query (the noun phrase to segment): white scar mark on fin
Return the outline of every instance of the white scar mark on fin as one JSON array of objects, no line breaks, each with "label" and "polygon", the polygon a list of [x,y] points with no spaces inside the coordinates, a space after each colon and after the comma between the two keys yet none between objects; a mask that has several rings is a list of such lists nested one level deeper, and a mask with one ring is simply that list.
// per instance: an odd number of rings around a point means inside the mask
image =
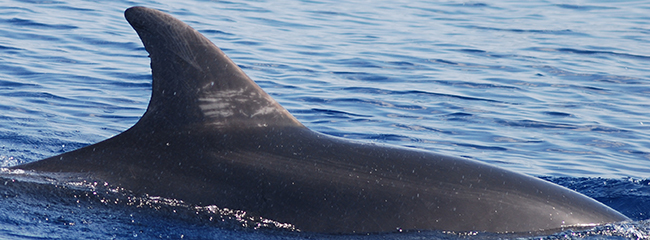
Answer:
[{"label": "white scar mark on fin", "polygon": [[211,94],[206,97],[202,97],[198,98],[199,102],[199,106],[205,115],[212,118],[226,118],[234,115],[237,107],[232,101],[242,102],[246,102],[246,99],[238,99],[238,96],[240,96],[244,93],[245,89],[240,89],[238,90],[226,90],[215,92]]},{"label": "white scar mark on fin", "polygon": [[[274,101],[253,91],[251,92],[247,86],[236,90],[223,90],[215,92],[209,92],[202,97],[198,98],[199,102],[199,106],[206,117],[213,119],[221,119],[221,121],[212,121],[213,125],[223,126],[230,122],[228,119],[248,119],[270,115],[279,113],[277,105]],[[259,127],[264,127],[269,126],[265,121],[255,124]],[[211,83],[204,87],[204,89],[214,85]],[[246,108],[241,106],[256,106],[253,108]]]}]

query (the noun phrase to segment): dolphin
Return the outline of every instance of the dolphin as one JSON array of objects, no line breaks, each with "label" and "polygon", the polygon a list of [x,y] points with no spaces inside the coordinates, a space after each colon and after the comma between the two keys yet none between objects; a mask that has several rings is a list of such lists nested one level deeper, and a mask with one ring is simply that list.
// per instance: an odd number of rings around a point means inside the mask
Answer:
[{"label": "dolphin", "polygon": [[266,93],[214,44],[193,28],[168,14],[144,7],[133,7],[125,10],[125,17],[138,34],[150,56],[152,73],[152,96],[146,111],[140,120],[129,129],[107,140],[50,158],[12,167],[16,169],[57,174],[80,174],[141,194],[177,199],[198,206],[213,206],[241,210],[253,215],[293,225],[300,231],[324,233],[368,233],[419,230],[514,232],[560,231],[565,228],[589,226],[629,220],[626,216],[584,195],[546,181],[476,161],[407,148],[357,142],[321,134],[308,129]]}]

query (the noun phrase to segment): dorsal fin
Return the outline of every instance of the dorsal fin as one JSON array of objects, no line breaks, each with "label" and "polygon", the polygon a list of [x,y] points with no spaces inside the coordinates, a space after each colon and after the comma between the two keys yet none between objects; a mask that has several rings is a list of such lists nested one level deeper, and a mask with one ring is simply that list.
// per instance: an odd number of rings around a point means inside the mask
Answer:
[{"label": "dorsal fin", "polygon": [[201,34],[186,24],[161,11],[140,7],[133,7],[126,10],[125,17],[136,31],[150,55],[153,79],[152,88],[152,96],[147,111],[137,125],[146,125],[158,128],[175,128],[191,125],[200,125],[217,129],[293,126],[305,127],[265,92],[216,46]]}]

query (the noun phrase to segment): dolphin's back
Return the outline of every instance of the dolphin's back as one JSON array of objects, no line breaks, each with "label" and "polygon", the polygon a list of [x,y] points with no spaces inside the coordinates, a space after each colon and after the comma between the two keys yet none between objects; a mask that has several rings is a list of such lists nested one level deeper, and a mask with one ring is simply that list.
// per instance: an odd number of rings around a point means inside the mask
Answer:
[{"label": "dolphin's back", "polygon": [[209,205],[240,210],[269,219],[293,224],[302,231],[336,233],[383,232],[400,230],[428,230],[522,232],[599,224],[627,220],[625,216],[594,200],[573,191],[542,180],[474,161],[404,148],[354,142],[317,133],[306,128],[243,73],[241,69],[205,37],[184,23],[162,12],[141,7],[127,9],[125,16],[142,40],[151,58],[153,81],[152,99],[142,119],[130,129],[108,140],[40,161],[14,167],[35,171],[84,173],[93,178],[143,194],[174,198],[198,205]]}]

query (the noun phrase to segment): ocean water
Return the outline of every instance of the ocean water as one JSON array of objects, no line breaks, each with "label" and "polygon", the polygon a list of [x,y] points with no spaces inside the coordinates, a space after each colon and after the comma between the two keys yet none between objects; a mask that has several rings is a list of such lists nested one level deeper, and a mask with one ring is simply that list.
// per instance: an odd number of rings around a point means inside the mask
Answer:
[{"label": "ocean water", "polygon": [[[424,149],[448,155],[469,158],[556,182],[599,200],[632,218],[633,222],[612,224],[582,231],[570,231],[536,238],[641,239],[650,238],[650,13],[648,1],[371,1],[130,1],[0,0],[0,167],[13,166],[70,151],[116,135],[133,125],[145,111],[151,93],[149,59],[138,37],[123,17],[123,10],[136,4],[166,11],[189,24],[214,42],[266,91],[310,129],[344,138]],[[31,180],[6,178],[0,186],[0,238],[15,239],[199,239],[263,239],[274,238],[301,239],[453,239],[460,238],[501,239],[521,236],[475,233],[424,232],[331,236],[262,228],[232,216],[221,217],[174,202],[113,194]]]}]

